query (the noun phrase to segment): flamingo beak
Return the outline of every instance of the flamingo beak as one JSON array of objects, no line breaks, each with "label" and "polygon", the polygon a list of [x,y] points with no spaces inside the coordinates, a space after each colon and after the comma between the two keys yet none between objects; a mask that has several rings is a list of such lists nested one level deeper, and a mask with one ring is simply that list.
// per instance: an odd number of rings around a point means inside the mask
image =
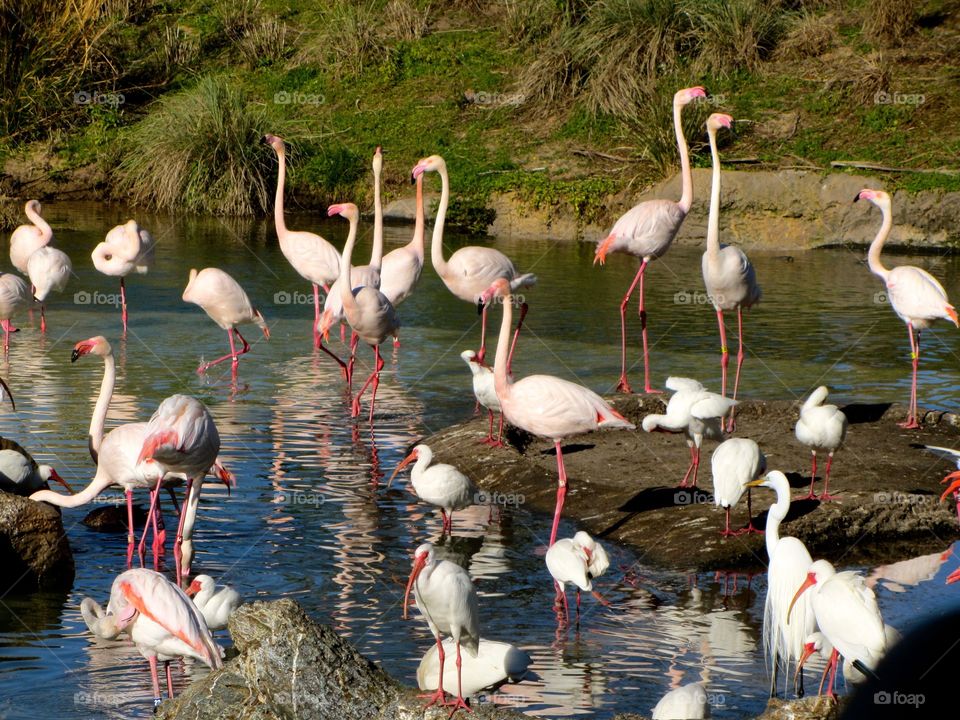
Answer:
[{"label": "flamingo beak", "polygon": [[789,606],[787,616],[787,622],[789,623],[792,610],[796,602],[802,594],[804,592],[810,587],[816,584],[816,576],[812,573],[808,573],[806,579],[797,591]]},{"label": "flamingo beak", "polygon": [[51,468],[50,478],[56,482],[60,484],[67,489],[70,494],[75,494],[75,492],[72,488],[55,470]]},{"label": "flamingo beak", "polygon": [[411,172],[411,176],[414,181],[422,175],[426,170],[426,166],[423,160],[416,165],[414,167]]},{"label": "flamingo beak", "polygon": [[601,242],[598,246],[593,263],[595,265],[598,261],[602,267],[605,264],[606,256],[610,252],[615,240],[615,235],[611,234]]},{"label": "flamingo beak", "polygon": [[11,405],[13,410],[16,410],[15,402],[11,391],[9,387],[5,381],[0,377],[0,386],[2,386],[2,392],[0,392],[0,398],[1,400],[4,393],[10,400]]},{"label": "flamingo beak", "polygon": [[389,479],[387,487],[391,487],[393,481],[397,474],[411,462],[418,458],[418,452],[415,450],[408,455],[408,456],[404,458],[394,471]]},{"label": "flamingo beak", "polygon": [[410,593],[418,575],[419,575],[426,563],[427,557],[427,553],[416,557],[415,559],[411,574],[408,580],[405,592],[403,606],[403,619],[407,619],[408,615],[407,611]]},{"label": "flamingo beak", "polygon": [[214,475],[228,488],[228,495],[230,495],[232,487],[236,487],[236,476],[220,463],[216,462],[214,465]]},{"label": "flamingo beak", "polygon": [[71,355],[71,363],[76,362],[81,357],[90,353],[93,347],[93,344],[87,341],[78,342],[73,349]]},{"label": "flamingo beak", "polygon": [[184,592],[190,597],[192,597],[200,591],[201,589],[199,582],[194,579]]},{"label": "flamingo beak", "polygon": [[332,216],[340,214],[342,210],[342,206],[338,204],[335,204],[328,207],[328,217],[332,217]]}]

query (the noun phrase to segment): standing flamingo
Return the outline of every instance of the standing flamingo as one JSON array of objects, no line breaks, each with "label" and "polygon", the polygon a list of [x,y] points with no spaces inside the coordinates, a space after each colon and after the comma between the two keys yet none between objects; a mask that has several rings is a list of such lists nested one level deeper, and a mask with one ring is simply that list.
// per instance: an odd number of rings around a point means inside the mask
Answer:
[{"label": "standing flamingo", "polygon": [[53,235],[51,227],[41,216],[41,206],[38,200],[30,200],[25,204],[24,211],[31,224],[19,225],[13,232],[10,239],[10,260],[14,267],[25,276],[28,272],[27,264],[30,257],[35,251],[47,245],[52,241]]},{"label": "standing flamingo", "polygon": [[556,595],[556,606],[559,619],[561,603],[564,614],[568,618],[568,607],[565,591],[565,583],[572,583],[576,588],[576,606],[578,621],[581,602],[581,591],[591,592],[603,602],[602,597],[593,590],[592,580],[603,575],[609,567],[609,559],[605,549],[586,532],[580,531],[571,538],[563,538],[552,544],[547,551],[545,557],[547,568],[554,580]]},{"label": "standing flamingo", "polygon": [[141,228],[135,220],[129,220],[126,224],[116,226],[107,233],[105,240],[97,245],[91,255],[95,268],[100,272],[106,275],[120,278],[121,312],[124,333],[126,332],[128,317],[125,290],[125,277],[132,272],[139,274],[147,274],[153,262],[155,249],[155,242],[151,234],[146,230]]},{"label": "standing flamingo", "polygon": [[[423,177],[421,173],[416,179],[416,207],[414,232],[410,242],[389,252],[383,256],[381,274],[380,290],[391,302],[396,307],[412,293],[419,280],[424,263],[425,218],[423,194]],[[383,214],[378,202],[375,212]]]},{"label": "standing flamingo", "polygon": [[960,328],[957,311],[948,301],[944,288],[931,274],[915,266],[899,266],[889,270],[880,262],[881,251],[892,227],[892,213],[890,196],[881,190],[863,189],[853,200],[866,199],[879,208],[882,214],[882,224],[868,251],[869,270],[885,282],[889,301],[895,313],[906,323],[910,340],[912,364],[912,383],[907,420],[899,425],[908,429],[920,428],[917,418],[917,375],[920,353],[920,333],[938,319],[948,319]]},{"label": "standing flamingo", "polygon": [[[168,696],[173,698],[173,686],[169,661],[177,657],[190,657],[198,660],[215,670],[222,667],[222,649],[214,642],[202,615],[182,590],[159,573],[148,569],[132,569],[118,575],[113,583],[107,611],[87,624],[97,635],[104,638],[114,638],[121,632],[127,632],[140,653],[147,659],[150,666],[154,697],[153,701],[154,709],[162,703],[157,666],[158,659],[165,664]],[[99,610],[98,604],[85,602],[89,611],[83,615],[86,619],[90,609]]]},{"label": "standing flamingo", "polygon": [[[228,332],[228,337],[231,349],[230,353],[213,361],[201,364],[197,370],[197,374],[203,374],[211,367],[232,357],[232,373],[236,375],[240,356],[250,351],[250,346],[238,330],[237,325],[245,323],[255,323],[262,331],[267,340],[270,336],[269,329],[260,311],[253,307],[245,291],[229,274],[217,268],[206,268],[198,272],[195,268],[190,270],[188,285],[181,296],[184,301],[199,305],[215,323]],[[243,348],[237,353],[234,343],[234,333],[243,344]]]},{"label": "standing flamingo", "polygon": [[356,238],[359,212],[354,203],[334,204],[328,208],[328,216],[339,215],[349,221],[350,229],[341,260],[340,293],[346,319],[359,338],[373,348],[375,356],[374,369],[352,402],[351,417],[357,417],[360,413],[360,400],[367,387],[372,383],[369,419],[372,427],[376,394],[379,383],[379,374],[384,364],[379,349],[380,344],[399,330],[400,324],[393,305],[376,287],[363,286],[351,291],[349,284],[352,254]]},{"label": "standing flamingo", "polygon": [[452,533],[452,511],[468,507],[476,503],[478,490],[475,484],[464,474],[452,465],[443,463],[432,464],[434,455],[432,449],[427,445],[422,443],[414,447],[412,452],[400,462],[388,482],[388,487],[399,472],[411,462],[416,461],[411,473],[411,479],[414,491],[420,499],[441,509],[443,533]]},{"label": "standing flamingo", "polygon": [[[722,395],[726,396],[729,355],[723,316],[723,311],[737,309],[738,347],[736,372],[732,399],[736,401],[741,369],[744,360],[742,310],[751,307],[761,299],[761,290],[757,282],[754,269],[746,255],[739,247],[721,244],[719,240],[719,222],[721,171],[717,142],[717,133],[720,127],[730,128],[733,119],[729,115],[715,113],[710,115],[706,123],[712,157],[712,179],[707,238],[707,248],[702,259],[702,272],[707,293],[716,311],[721,343]],[[732,433],[735,428],[734,409],[732,409],[727,431]]]},{"label": "standing flamingo", "polygon": [[829,392],[827,386],[821,386],[812,392],[801,408],[800,416],[795,429],[796,438],[811,449],[812,457],[811,480],[809,494],[802,499],[817,499],[813,489],[816,475],[818,449],[828,453],[823,492],[818,499],[824,502],[837,499],[828,492],[830,472],[834,453],[842,444],[847,431],[848,423],[847,417],[837,406],[830,404],[823,404]]},{"label": "standing flamingo", "polygon": [[315,313],[313,329],[315,347],[320,348],[338,362],[345,371],[346,366],[336,355],[322,344],[322,339],[317,330],[321,314],[319,294],[319,287],[323,287],[325,292],[329,294],[330,286],[339,276],[340,255],[334,246],[317,234],[305,231],[289,231],[285,225],[283,199],[286,173],[285,156],[285,145],[283,139],[271,134],[265,134],[262,140],[272,147],[277,155],[279,164],[274,213],[276,230],[281,251],[293,268],[313,286]]},{"label": "standing flamingo", "polygon": [[44,246],[33,253],[27,261],[27,273],[33,287],[33,293],[35,300],[41,304],[41,332],[46,332],[45,309],[44,301],[51,291],[63,292],[72,272],[72,264],[70,258],[59,249],[48,246]]},{"label": "standing flamingo", "polygon": [[687,143],[684,136],[681,119],[682,109],[696,98],[706,97],[706,92],[701,86],[678,90],[673,99],[673,119],[681,164],[682,182],[682,194],[679,202],[662,199],[645,201],[635,206],[618,220],[609,234],[598,246],[593,262],[604,264],[608,253],[623,251],[642,259],[641,265],[620,306],[621,328],[621,375],[616,390],[626,393],[632,392],[626,376],[626,306],[636,286],[640,284],[639,314],[641,321],[644,361],[645,393],[655,392],[650,383],[647,318],[644,301],[644,275],[647,265],[667,252],[692,204],[693,188]]},{"label": "standing flamingo", "polygon": [[[460,247],[447,261],[443,257],[443,233],[445,217],[450,195],[449,180],[445,161],[437,154],[419,161],[412,171],[412,177],[416,179],[426,172],[438,172],[442,182],[441,197],[436,213],[431,246],[431,260],[435,270],[450,292],[461,300],[477,305],[483,295],[497,278],[508,280],[511,293],[521,288],[535,285],[537,278],[533,273],[519,274],[510,259],[495,249],[477,246]],[[486,348],[485,344],[487,308],[484,303],[482,310],[481,343],[477,355],[480,364],[484,363]]]},{"label": "standing flamingo", "polygon": [[12,317],[23,309],[30,306],[34,301],[27,285],[22,279],[11,273],[0,273],[0,324],[4,331],[4,350],[8,350],[10,334],[20,330],[12,325]]},{"label": "standing flamingo", "polygon": [[642,427],[645,432],[658,431],[676,433],[682,432],[686,435],[691,457],[690,464],[679,486],[682,488],[687,487],[687,481],[693,473],[692,487],[696,487],[700,460],[700,450],[703,439],[721,440],[723,436],[723,417],[735,405],[735,401],[708,391],[697,380],[672,376],[667,378],[665,385],[668,389],[674,391],[666,407],[666,414],[649,414],[643,418]]},{"label": "standing flamingo", "polygon": [[[469,709],[463,698],[462,677],[461,642],[471,657],[477,657],[480,638],[478,600],[476,590],[466,570],[449,560],[437,561],[431,543],[424,543],[415,551],[413,567],[406,588],[403,606],[403,617],[406,618],[410,592],[412,588],[419,611],[426,620],[435,638],[439,656],[439,669],[437,690],[432,694],[424,696],[430,699],[426,708],[436,703],[452,706],[451,716],[459,708]],[[456,701],[446,702],[443,686],[443,668],[445,656],[441,639],[441,633],[451,636],[456,644],[456,662],[458,670],[458,695]]]},{"label": "standing flamingo", "polygon": [[[766,473],[766,458],[755,441],[743,438],[730,438],[719,445],[714,452],[711,460],[714,490],[714,499],[717,507],[723,507],[726,512],[725,530],[720,533],[724,538],[750,532],[762,532],[753,527],[752,516],[751,488],[747,484]],[[739,531],[730,531],[730,511],[742,496],[744,489],[748,494],[748,524]]]},{"label": "standing flamingo", "polygon": [[507,365],[512,319],[512,283],[505,278],[498,278],[482,296],[480,300],[486,304],[495,296],[500,296],[503,309],[503,316],[496,352],[494,369],[495,387],[503,415],[507,422],[535,435],[548,438],[554,443],[558,469],[558,485],[555,510],[549,544],[555,542],[567,486],[567,479],[561,447],[562,440],[568,437],[604,428],[635,429],[635,426],[618,413],[596,393],[580,385],[550,375],[533,375],[514,382],[507,371]]}]

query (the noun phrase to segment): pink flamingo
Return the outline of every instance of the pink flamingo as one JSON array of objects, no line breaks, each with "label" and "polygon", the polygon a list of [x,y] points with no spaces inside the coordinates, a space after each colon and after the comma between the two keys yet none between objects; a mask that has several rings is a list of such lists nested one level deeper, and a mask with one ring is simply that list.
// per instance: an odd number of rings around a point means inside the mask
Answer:
[{"label": "pink flamingo", "polygon": [[48,246],[44,246],[33,253],[30,257],[27,264],[27,272],[33,288],[34,299],[41,304],[41,332],[46,332],[45,311],[45,300],[51,291],[63,292],[72,272],[72,263],[69,257],[59,249]]},{"label": "pink flamingo", "polygon": [[657,392],[650,385],[647,319],[644,302],[644,273],[649,262],[660,257],[667,252],[691,206],[693,198],[693,188],[687,143],[684,136],[681,119],[682,108],[697,98],[706,96],[705,89],[699,86],[680,90],[673,97],[673,119],[681,163],[682,181],[682,194],[679,202],[662,199],[649,200],[636,205],[618,220],[609,234],[598,246],[594,261],[604,264],[608,253],[622,251],[642,258],[641,265],[620,306],[621,328],[621,362],[622,368],[617,390],[626,393],[632,392],[626,376],[626,306],[638,282],[640,286],[639,314],[641,321],[644,361],[645,393]]},{"label": "pink flamingo", "polygon": [[352,254],[356,238],[359,212],[353,203],[331,205],[328,209],[328,216],[339,215],[349,221],[350,227],[341,262],[340,293],[346,319],[358,338],[372,347],[375,355],[374,369],[352,402],[351,417],[357,417],[360,413],[360,400],[367,387],[371,386],[372,391],[369,414],[369,420],[372,426],[376,393],[379,382],[379,374],[384,364],[378,347],[388,337],[395,335],[401,325],[392,304],[379,290],[371,286],[363,286],[351,291],[349,284]]},{"label": "pink flamingo", "polygon": [[27,264],[30,257],[35,251],[47,245],[52,241],[53,235],[51,227],[41,216],[41,206],[38,200],[30,200],[25,204],[24,211],[31,223],[18,226],[13,232],[10,239],[10,260],[14,267],[25,276],[28,272]]},{"label": "pink flamingo", "polygon": [[132,272],[139,274],[146,274],[153,263],[155,248],[155,242],[151,234],[146,230],[141,228],[135,220],[129,220],[126,224],[116,226],[107,233],[105,240],[97,245],[91,255],[95,268],[100,272],[106,275],[120,278],[121,312],[124,334],[127,329],[128,314],[125,293],[125,277]]},{"label": "pink flamingo", "polygon": [[868,256],[868,268],[885,282],[890,303],[895,313],[906,323],[910,340],[912,364],[912,385],[907,420],[899,425],[908,429],[918,428],[917,413],[917,375],[920,352],[920,332],[931,326],[936,319],[948,319],[960,328],[956,309],[948,302],[946,293],[941,284],[929,273],[915,266],[899,266],[888,270],[881,262],[880,257],[882,249],[892,227],[891,199],[887,193],[879,190],[864,189],[854,198],[854,202],[863,199],[869,200],[881,210],[883,222],[869,249]]},{"label": "pink flamingo", "polygon": [[0,273],[0,326],[4,331],[4,351],[9,348],[9,335],[20,330],[12,325],[12,317],[23,309],[33,304],[33,298],[27,285],[22,279],[11,273]]},{"label": "pink flamingo", "polygon": [[[414,232],[410,242],[385,254],[382,261],[380,290],[391,302],[396,307],[412,293],[419,280],[424,263],[425,218],[423,194],[423,178],[422,174],[416,178],[416,207]],[[376,213],[382,216],[382,210],[377,202]],[[400,343],[396,340],[395,345]]]},{"label": "pink flamingo", "polygon": [[[188,285],[181,296],[184,301],[199,305],[215,323],[228,332],[228,337],[231,349],[230,353],[210,362],[202,363],[197,370],[197,374],[203,374],[211,367],[232,357],[232,371],[235,377],[238,368],[239,356],[249,352],[250,346],[237,328],[238,324],[249,323],[256,324],[262,331],[267,340],[270,336],[269,329],[260,311],[253,307],[245,291],[229,274],[217,268],[206,268],[198,272],[195,268],[190,270]],[[242,343],[242,349],[237,353],[234,342],[234,333]]]},{"label": "pink flamingo", "polygon": [[283,139],[271,134],[265,134],[262,140],[272,147],[277,155],[279,164],[275,204],[275,225],[281,252],[295,270],[313,286],[315,313],[313,329],[315,347],[321,349],[338,362],[346,372],[346,366],[336,355],[322,344],[322,338],[317,330],[321,314],[319,294],[319,287],[323,287],[325,292],[329,294],[330,284],[336,280],[339,275],[340,255],[334,246],[317,234],[305,231],[292,231],[287,229],[284,218],[283,198],[285,182],[285,145]]},{"label": "pink flamingo", "polygon": [[580,385],[550,375],[533,375],[514,382],[507,372],[508,349],[511,341],[512,307],[511,282],[499,277],[480,298],[485,304],[495,296],[500,296],[503,309],[503,315],[494,364],[495,389],[500,402],[502,413],[507,422],[535,435],[553,440],[556,453],[559,478],[555,511],[549,545],[555,541],[567,486],[567,480],[560,442],[567,437],[604,428],[635,429],[635,426],[618,413],[596,393]]},{"label": "pink flamingo", "polygon": [[173,685],[169,661],[177,657],[189,657],[199,660],[214,670],[222,668],[222,649],[215,643],[200,611],[183,591],[159,573],[148,569],[132,569],[122,573],[114,579],[107,610],[104,614],[97,603],[88,598],[83,602],[84,618],[92,632],[101,638],[114,639],[122,632],[127,632],[140,653],[146,658],[150,666],[155,709],[162,701],[157,665],[159,659],[165,666],[168,696],[173,698]]},{"label": "pink flamingo", "polygon": [[[442,184],[441,197],[437,210],[432,238],[431,257],[433,267],[451,293],[462,300],[477,305],[485,292],[495,280],[503,278],[509,282],[511,292],[534,285],[537,279],[533,273],[519,274],[510,259],[495,249],[477,246],[470,246],[458,249],[445,261],[443,257],[443,231],[446,211],[449,203],[449,179],[445,162],[441,156],[434,155],[419,161],[412,171],[413,179],[419,178],[424,172],[436,172],[440,175]],[[485,357],[486,322],[487,310],[485,304],[482,308],[481,345],[476,355],[482,365]]]},{"label": "pink flamingo", "polygon": [[[716,310],[721,342],[722,395],[726,396],[727,380],[727,370],[729,358],[723,314],[725,310],[736,310],[738,327],[738,347],[736,373],[732,399],[736,401],[742,364],[744,359],[742,309],[751,307],[761,299],[761,292],[754,269],[746,255],[739,247],[721,244],[719,240],[719,222],[721,169],[716,137],[720,127],[730,128],[733,119],[729,115],[715,113],[710,115],[706,123],[712,158],[712,179],[706,250],[702,259],[702,271],[705,286],[709,297]],[[727,430],[732,433],[735,429],[734,408],[731,412]]]}]

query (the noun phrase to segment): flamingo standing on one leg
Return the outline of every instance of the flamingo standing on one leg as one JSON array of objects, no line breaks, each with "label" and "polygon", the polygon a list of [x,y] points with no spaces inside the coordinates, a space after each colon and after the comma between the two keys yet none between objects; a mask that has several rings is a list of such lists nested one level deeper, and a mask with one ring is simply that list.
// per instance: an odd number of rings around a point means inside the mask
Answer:
[{"label": "flamingo standing on one leg", "polygon": [[463,509],[477,503],[478,490],[475,484],[464,474],[452,465],[443,463],[432,464],[434,456],[432,449],[426,444],[421,443],[414,447],[412,452],[400,462],[388,482],[388,488],[398,473],[410,463],[416,461],[411,473],[412,486],[417,496],[425,502],[441,509],[443,533],[452,533],[452,516],[454,511]]},{"label": "flamingo standing on one leg", "polygon": [[97,245],[91,255],[95,268],[100,272],[106,275],[120,278],[121,312],[124,334],[127,329],[128,314],[125,292],[125,277],[132,272],[139,274],[146,274],[153,263],[155,248],[155,242],[151,234],[146,230],[141,228],[135,220],[129,220],[126,224],[116,226],[107,233],[105,240]]},{"label": "flamingo standing on one leg", "polygon": [[30,257],[27,264],[27,273],[33,287],[33,293],[35,300],[41,304],[41,332],[46,332],[45,309],[45,300],[51,291],[63,292],[72,272],[72,264],[70,258],[63,251],[46,245],[34,252]]},{"label": "flamingo standing on one leg", "polygon": [[503,315],[496,352],[494,369],[495,387],[504,418],[511,424],[538,436],[548,438],[554,443],[558,469],[558,491],[549,545],[555,542],[567,486],[567,479],[560,442],[568,437],[604,428],[634,429],[635,426],[618,413],[596,393],[580,385],[550,375],[533,375],[514,382],[507,371],[508,349],[511,343],[512,305],[511,284],[506,278],[498,278],[480,298],[486,304],[496,295],[502,299]]},{"label": "flamingo standing on one leg", "polygon": [[[415,551],[413,567],[406,587],[402,616],[406,618],[410,592],[412,588],[420,614],[425,618],[436,641],[439,657],[439,675],[437,689],[434,693],[424,696],[430,699],[426,708],[436,703],[452,706],[451,715],[461,708],[470,710],[463,699],[461,643],[471,657],[478,657],[480,635],[478,601],[475,587],[466,570],[448,560],[437,561],[431,543],[424,543]],[[447,702],[443,685],[443,668],[445,656],[441,639],[441,633],[451,636],[456,644],[456,662],[458,670],[458,694],[456,700]]]},{"label": "flamingo standing on one leg", "polygon": [[[240,356],[250,351],[250,347],[237,328],[237,324],[250,323],[256,324],[262,331],[267,340],[270,336],[269,329],[261,312],[252,305],[245,291],[229,274],[217,268],[206,268],[198,272],[195,268],[190,270],[188,285],[181,296],[184,301],[199,305],[215,323],[227,332],[231,350],[229,354],[207,363],[201,363],[197,370],[197,374],[203,374],[211,367],[228,359],[232,359],[232,373],[236,375]],[[234,333],[242,343],[242,349],[237,353],[234,343]]]},{"label": "flamingo standing on one leg", "polygon": [[356,238],[359,212],[354,203],[334,204],[328,208],[328,216],[339,215],[349,221],[350,229],[341,260],[340,293],[346,319],[358,338],[373,348],[375,357],[374,369],[352,402],[351,416],[356,418],[360,413],[360,400],[367,387],[371,386],[372,393],[370,402],[369,421],[373,424],[374,407],[380,372],[384,364],[379,349],[380,344],[388,337],[395,335],[400,326],[400,321],[391,302],[375,287],[364,286],[351,291],[349,284],[352,254]]},{"label": "flamingo standing on one leg", "polygon": [[[721,244],[719,240],[719,221],[721,170],[716,137],[720,127],[730,128],[733,118],[728,115],[716,113],[710,115],[706,123],[712,157],[712,179],[706,250],[702,259],[702,272],[707,293],[716,311],[721,343],[722,395],[726,396],[729,355],[723,316],[723,311],[736,309],[738,328],[738,347],[736,373],[732,397],[736,401],[741,369],[744,359],[742,309],[751,307],[761,299],[761,290],[757,282],[754,269],[746,255],[739,247]],[[732,433],[735,429],[734,408],[731,413],[727,431]]]},{"label": "flamingo standing on one leg", "polygon": [[53,238],[52,228],[41,215],[41,206],[38,200],[30,200],[25,204],[24,211],[31,223],[18,226],[10,236],[10,259],[12,264],[21,274],[28,275],[27,263],[32,254],[39,249],[49,244]]},{"label": "flamingo standing on one leg", "polygon": [[12,325],[12,317],[18,312],[32,304],[33,299],[27,284],[19,277],[10,273],[0,273],[0,324],[4,331],[4,351],[9,348],[9,335],[20,330]]},{"label": "flamingo standing on one leg", "polygon": [[641,321],[644,361],[645,393],[655,392],[650,383],[647,319],[644,301],[644,276],[647,265],[667,252],[692,204],[693,188],[688,149],[681,122],[682,109],[696,98],[706,97],[706,92],[701,86],[678,90],[673,99],[673,119],[681,164],[682,182],[682,194],[679,202],[662,199],[645,201],[635,206],[618,220],[609,234],[598,246],[594,261],[604,264],[608,253],[623,251],[642,258],[641,265],[620,306],[621,328],[621,375],[616,390],[627,393],[632,392],[626,376],[626,306],[638,282],[640,286],[639,314]]},{"label": "flamingo standing on one leg", "polygon": [[[752,525],[752,515],[751,488],[747,484],[766,473],[766,458],[755,441],[742,438],[731,438],[718,445],[711,458],[715,506],[724,508],[726,512],[725,529],[720,533],[723,538],[751,532],[763,533]],[[742,496],[744,489],[748,494],[748,525],[737,531],[731,531],[730,526],[730,511]]]},{"label": "flamingo standing on one leg", "polygon": [[285,145],[283,139],[271,134],[265,134],[262,141],[271,146],[277,154],[279,164],[274,213],[276,230],[281,251],[293,268],[313,286],[315,313],[313,325],[314,345],[332,357],[346,373],[346,364],[323,344],[317,329],[321,314],[319,294],[319,287],[323,287],[325,292],[329,294],[330,286],[339,276],[340,254],[332,244],[317,234],[305,231],[289,231],[285,224],[283,199],[286,173],[285,156]]},{"label": "flamingo standing on one leg", "polygon": [[834,452],[842,445],[847,431],[848,423],[847,417],[837,406],[830,404],[823,404],[829,392],[827,386],[821,386],[812,392],[801,408],[800,416],[795,429],[796,438],[811,449],[812,457],[811,480],[809,494],[801,499],[818,499],[814,492],[817,464],[817,450],[829,453],[825,474],[824,489],[819,499],[824,502],[837,499],[827,491]]},{"label": "flamingo standing on one leg", "polygon": [[889,301],[894,311],[907,325],[911,348],[912,368],[912,384],[907,420],[899,425],[908,429],[918,428],[917,411],[917,375],[920,352],[920,333],[938,319],[948,319],[960,328],[957,311],[948,301],[944,288],[931,274],[915,266],[899,266],[889,270],[880,262],[881,251],[892,227],[891,197],[885,192],[878,190],[864,189],[854,198],[855,202],[861,199],[869,200],[881,210],[883,221],[880,229],[870,246],[868,254],[868,264],[871,271],[885,282]]},{"label": "flamingo standing on one leg", "polygon": [[[443,233],[445,217],[450,195],[449,180],[445,161],[437,154],[419,161],[412,171],[412,177],[416,179],[426,172],[438,172],[442,182],[441,197],[437,209],[431,245],[431,260],[435,270],[450,292],[462,300],[477,305],[485,291],[498,279],[508,280],[511,293],[521,288],[535,285],[537,278],[533,273],[519,274],[509,258],[495,249],[477,246],[460,247],[447,261],[443,257]],[[479,362],[484,363],[486,351],[486,326],[487,308],[485,302],[482,307],[481,330],[481,343],[477,355]]]}]

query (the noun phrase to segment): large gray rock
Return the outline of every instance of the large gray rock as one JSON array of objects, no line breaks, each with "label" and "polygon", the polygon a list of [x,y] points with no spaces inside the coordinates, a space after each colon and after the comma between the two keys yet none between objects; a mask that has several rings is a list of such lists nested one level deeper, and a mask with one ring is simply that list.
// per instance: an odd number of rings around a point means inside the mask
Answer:
[{"label": "large gray rock", "polygon": [[53,506],[36,502],[24,497],[0,491],[0,597],[14,586],[22,590],[41,588],[64,588],[72,586],[75,570],[73,558],[59,512]]},{"label": "large gray rock", "polygon": [[[159,717],[166,720],[206,717],[236,720],[265,720],[269,718],[295,718],[299,720],[404,720],[418,718],[447,717],[448,710],[438,709],[422,712],[423,700],[416,697],[416,691],[404,687],[363,656],[329,627],[315,623],[295,601],[286,599],[272,602],[256,602],[243,605],[230,617],[229,630],[239,654],[223,667],[190,687],[174,700],[161,705]],[[480,703],[469,717],[514,720],[524,716],[490,705]]]}]

